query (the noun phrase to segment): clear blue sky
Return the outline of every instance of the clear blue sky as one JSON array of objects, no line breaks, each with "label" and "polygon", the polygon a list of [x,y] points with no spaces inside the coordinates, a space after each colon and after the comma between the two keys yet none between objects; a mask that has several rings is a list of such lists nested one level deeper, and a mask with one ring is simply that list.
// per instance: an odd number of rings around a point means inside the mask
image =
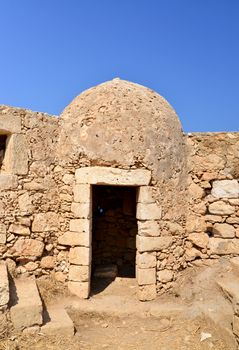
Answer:
[{"label": "clear blue sky", "polygon": [[0,0],[0,104],[17,106],[58,115],[73,98],[82,91],[101,82],[117,77],[145,85],[153,89],[165,97],[177,111],[185,131],[239,131],[239,0],[17,0]]}]

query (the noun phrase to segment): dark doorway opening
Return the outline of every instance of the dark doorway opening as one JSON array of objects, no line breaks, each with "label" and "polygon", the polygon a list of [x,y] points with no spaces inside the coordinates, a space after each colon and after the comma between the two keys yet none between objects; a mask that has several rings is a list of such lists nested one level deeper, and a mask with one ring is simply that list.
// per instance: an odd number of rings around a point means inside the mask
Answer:
[{"label": "dark doorway opening", "polygon": [[2,167],[4,158],[6,150],[7,136],[7,135],[0,134],[0,170]]},{"label": "dark doorway opening", "polygon": [[113,280],[116,276],[121,277],[135,277],[136,242],[137,227],[136,212],[136,187],[116,186],[104,186],[96,185],[92,187],[93,216],[92,223],[92,277],[101,278],[107,278]]}]

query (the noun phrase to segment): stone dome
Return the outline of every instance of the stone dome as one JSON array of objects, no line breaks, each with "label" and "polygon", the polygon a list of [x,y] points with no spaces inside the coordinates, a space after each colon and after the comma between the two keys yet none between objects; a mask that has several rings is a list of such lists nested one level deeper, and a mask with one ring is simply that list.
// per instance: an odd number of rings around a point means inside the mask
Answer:
[{"label": "stone dome", "polygon": [[157,167],[161,167],[160,172],[169,170],[169,163],[174,163],[175,169],[180,168],[182,155],[183,137],[181,125],[175,111],[166,100],[157,93],[143,86],[117,78],[85,91],[75,98],[65,109],[60,117],[62,127],[60,137],[60,147],[62,154],[75,158],[82,156],[91,160],[93,164],[104,164],[116,166],[153,168],[157,171]]}]

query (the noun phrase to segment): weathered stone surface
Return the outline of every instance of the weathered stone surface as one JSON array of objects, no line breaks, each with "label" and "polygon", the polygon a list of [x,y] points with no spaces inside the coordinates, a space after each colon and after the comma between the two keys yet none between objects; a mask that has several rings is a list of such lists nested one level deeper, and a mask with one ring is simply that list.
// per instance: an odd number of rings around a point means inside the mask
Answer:
[{"label": "weathered stone surface", "polygon": [[73,187],[74,198],[74,202],[81,203],[87,203],[91,202],[92,196],[91,190],[91,186],[87,184],[78,184]]},{"label": "weathered stone surface", "polygon": [[218,201],[210,204],[208,209],[210,214],[223,215],[229,215],[234,213],[235,212],[235,208],[229,204],[226,203],[222,201]]},{"label": "weathered stone surface", "polygon": [[157,274],[157,278],[159,282],[165,283],[169,282],[173,280],[173,272],[171,270],[163,269],[165,270],[158,271]]},{"label": "weathered stone surface", "polygon": [[235,236],[235,230],[233,226],[226,223],[221,223],[223,224],[217,223],[213,226],[213,233],[215,237],[228,238],[234,238]]},{"label": "weathered stone surface", "polygon": [[32,204],[32,201],[30,196],[27,192],[18,197],[18,203],[21,214],[28,214],[28,215],[32,213],[34,208]]},{"label": "weathered stone surface", "polygon": [[202,258],[201,257],[201,252],[197,249],[193,247],[191,248],[187,248],[185,251],[185,257],[186,261],[192,261],[198,257]]},{"label": "weathered stone surface", "polygon": [[137,209],[136,216],[138,220],[157,220],[161,219],[162,213],[162,211],[160,207],[155,203],[145,203],[147,204],[142,203],[138,203],[137,205]]},{"label": "weathered stone surface", "polygon": [[226,221],[228,224],[238,224],[239,226],[239,217],[231,216],[227,218]]},{"label": "weathered stone surface", "polygon": [[140,186],[137,193],[137,197],[136,199],[137,203],[155,203],[155,199],[154,199],[152,194],[153,188],[149,186]]},{"label": "weathered stone surface", "polygon": [[239,196],[239,184],[237,180],[218,180],[220,181],[215,181],[213,182],[212,195],[217,198],[238,198]]},{"label": "weathered stone surface", "polygon": [[89,219],[91,216],[91,203],[77,203],[73,202],[71,206],[71,210],[75,217],[78,218]]},{"label": "weathered stone surface", "polygon": [[6,232],[6,225],[4,224],[0,224],[0,245],[3,244],[7,243],[6,242],[6,235],[7,237]]},{"label": "weathered stone surface", "polygon": [[77,169],[75,174],[76,178],[76,184],[96,184],[117,185],[140,186],[149,184],[151,177],[151,172],[147,170],[135,169],[137,170],[127,170],[115,168],[105,167],[100,167],[97,166],[93,167],[89,167]]},{"label": "weathered stone surface", "polygon": [[0,307],[8,304],[9,300],[9,285],[7,268],[6,264],[2,261],[0,261]]},{"label": "weathered stone surface", "polygon": [[156,270],[155,268],[151,268],[143,269],[137,268],[137,281],[139,285],[146,285],[155,284],[156,282]]},{"label": "weathered stone surface", "polygon": [[54,268],[55,264],[55,257],[53,256],[46,256],[42,258],[41,261],[40,266],[45,269],[50,269]]},{"label": "weathered stone surface", "polygon": [[81,282],[69,281],[68,284],[68,288],[71,293],[77,296],[82,299],[87,299],[89,296],[90,289],[89,284],[88,282]]},{"label": "weathered stone surface", "polygon": [[137,250],[140,252],[155,251],[159,251],[168,248],[172,243],[172,237],[168,236],[162,237],[149,237],[137,236],[137,243],[136,241],[137,246]]},{"label": "weathered stone surface", "polygon": [[138,220],[137,222],[138,226],[138,234],[142,236],[149,237],[156,237],[160,235],[160,230],[159,225],[157,221],[151,221],[145,220],[147,221],[142,221]]},{"label": "weathered stone surface", "polygon": [[50,336],[54,336],[58,337],[59,335],[62,337],[72,337],[74,334],[74,325],[71,319],[63,307],[55,306],[48,306],[47,309],[48,316],[50,320],[45,324],[41,327],[41,334]]},{"label": "weathered stone surface", "polygon": [[58,238],[58,242],[60,245],[75,246],[81,246],[90,247],[91,243],[91,234],[83,232],[74,232],[68,231]]},{"label": "weathered stone surface", "polygon": [[24,226],[19,224],[11,224],[9,228],[9,232],[19,235],[25,236],[29,236],[30,235],[30,231],[29,227]]},{"label": "weathered stone surface", "polygon": [[16,189],[18,185],[17,177],[15,175],[3,174],[4,173],[0,174],[0,190],[2,191],[12,189]]},{"label": "weathered stone surface", "polygon": [[70,265],[69,272],[69,280],[71,281],[86,282],[90,280],[91,275],[91,271],[90,266],[86,266]]},{"label": "weathered stone surface", "polygon": [[142,269],[147,268],[145,269],[151,268],[155,268],[156,266],[156,253],[154,252],[150,253],[147,252],[143,253],[137,253],[136,258],[136,265],[140,268]]},{"label": "weathered stone surface", "polygon": [[76,248],[71,248],[69,254],[69,261],[71,264],[82,265],[90,265],[91,261],[91,252],[90,248],[84,247],[74,247]]},{"label": "weathered stone surface", "polygon": [[91,230],[91,221],[87,219],[73,219],[71,220],[70,221],[70,231],[73,232],[84,232],[89,234]]},{"label": "weathered stone surface", "polygon": [[202,232],[196,232],[198,233],[193,233],[189,234],[188,239],[190,241],[195,245],[198,247],[202,248],[206,248],[208,244],[209,240],[209,238],[207,234]]},{"label": "weathered stone surface", "polygon": [[207,226],[206,227],[205,217],[201,216],[190,215],[187,219],[186,226],[187,233],[188,232],[203,232],[205,231]]},{"label": "weathered stone surface", "polygon": [[218,222],[219,223],[223,222],[224,219],[220,216],[218,215],[206,215],[205,218],[206,221],[214,223]]},{"label": "weathered stone surface", "polygon": [[10,134],[16,133],[20,133],[21,131],[21,120],[20,116],[12,115],[9,113],[6,115],[2,114],[1,116],[0,114],[0,130],[3,131],[4,131]]},{"label": "weathered stone surface", "polygon": [[43,242],[37,240],[31,239],[20,239],[18,240],[17,240],[13,247],[15,252],[14,255],[17,256],[27,257],[30,256],[40,257],[42,255],[44,248],[44,246]]},{"label": "weathered stone surface", "polygon": [[235,315],[234,314],[233,321],[233,332],[238,338],[239,336],[239,317]]},{"label": "weathered stone surface", "polygon": [[32,225],[32,232],[39,232],[56,231],[58,230],[59,218],[58,214],[54,212],[48,212],[46,213],[42,213],[36,214],[34,215],[34,219]]},{"label": "weathered stone surface", "polygon": [[210,238],[208,247],[210,250],[211,254],[223,255],[230,254],[238,254],[239,248],[239,239],[234,239],[214,238]]},{"label": "weathered stone surface", "polygon": [[199,185],[194,183],[195,182],[192,182],[189,187],[188,189],[189,195],[191,198],[196,199],[200,199],[204,196],[205,192],[204,189],[202,189]]},{"label": "weathered stone surface", "polygon": [[30,271],[35,271],[38,267],[38,263],[30,261],[29,263],[28,261],[28,263],[24,265],[24,267],[26,270],[32,272]]},{"label": "weathered stone surface", "polygon": [[20,279],[14,281],[16,290],[16,298],[15,303],[10,310],[11,320],[15,329],[20,330],[29,327],[42,324],[42,315],[43,309],[42,304],[36,284],[35,280],[31,279]]},{"label": "weathered stone surface", "polygon": [[150,285],[139,286],[138,293],[138,297],[140,301],[148,301],[153,300],[155,299],[157,294],[156,291],[156,285],[154,284]]},{"label": "weathered stone surface", "polygon": [[28,148],[25,135],[21,134],[15,134],[10,136],[8,141],[8,145],[6,149],[4,160],[4,164],[3,165],[6,172],[18,175],[26,175],[28,172]]}]

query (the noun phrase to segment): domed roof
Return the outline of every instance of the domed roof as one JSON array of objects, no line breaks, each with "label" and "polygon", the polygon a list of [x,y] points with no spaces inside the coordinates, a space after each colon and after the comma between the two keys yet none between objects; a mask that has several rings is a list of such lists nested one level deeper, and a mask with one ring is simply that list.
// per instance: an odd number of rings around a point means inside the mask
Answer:
[{"label": "domed roof", "polygon": [[165,159],[177,162],[177,157],[181,158],[180,153],[180,146],[183,142],[183,137],[181,125],[177,116],[174,110],[165,99],[155,92],[143,86],[116,78],[85,91],[75,98],[65,109],[61,115],[62,127],[60,140],[61,148],[64,152],[76,156],[82,154],[96,163],[96,159],[101,164],[116,164],[119,166],[135,166],[140,164],[147,167],[158,167],[160,160],[161,164]]}]

